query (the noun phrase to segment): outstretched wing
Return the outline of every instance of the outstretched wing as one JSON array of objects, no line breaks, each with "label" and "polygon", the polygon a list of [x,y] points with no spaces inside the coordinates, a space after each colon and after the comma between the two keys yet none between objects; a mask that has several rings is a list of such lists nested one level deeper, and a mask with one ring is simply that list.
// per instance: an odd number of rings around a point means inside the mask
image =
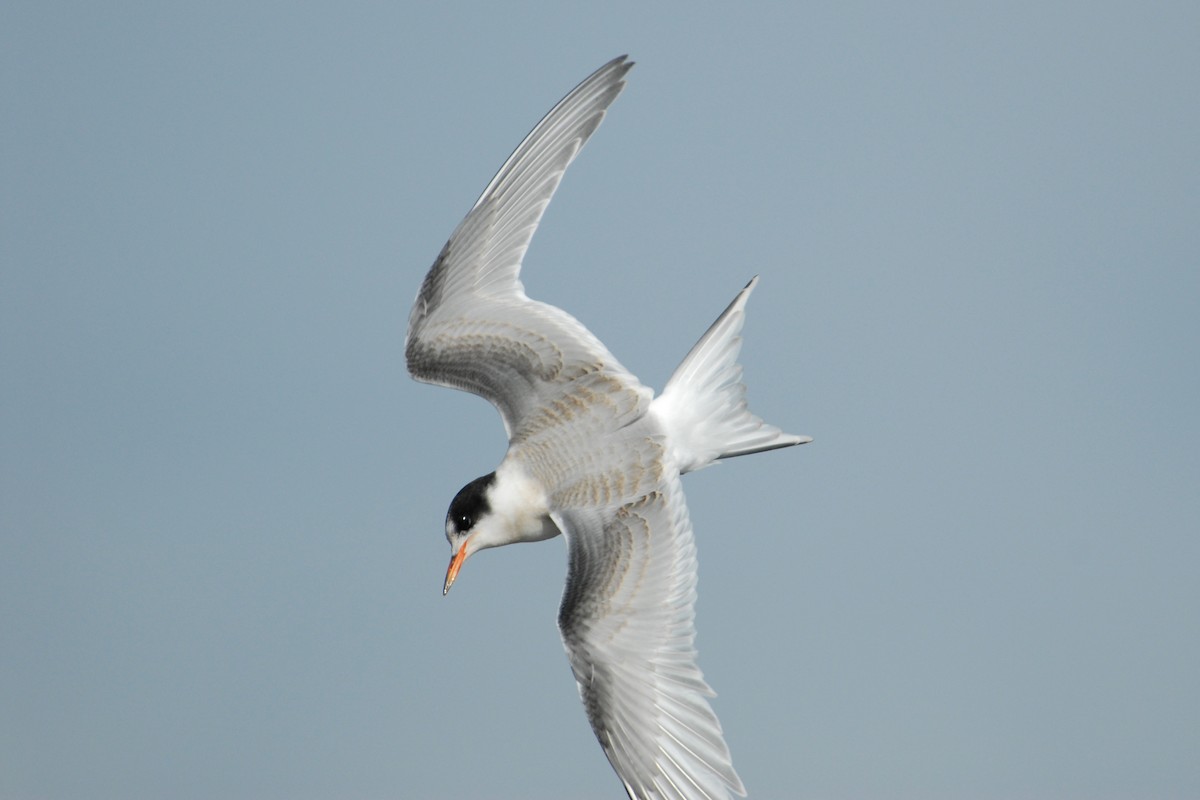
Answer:
[{"label": "outstretched wing", "polygon": [[569,164],[601,122],[606,110],[624,87],[624,76],[632,65],[623,55],[597,70],[556,105],[514,151],[447,242],[423,282],[411,312],[406,342],[406,361],[415,379],[477,393],[499,409],[510,437],[531,411],[560,393],[564,385],[580,376],[598,374],[613,378],[646,401],[649,394],[584,326],[561,309],[526,298],[519,276],[522,259],[542,215]]},{"label": "outstretched wing", "polygon": [[746,794],[734,769],[718,721],[706,698],[713,696],[696,663],[694,616],[696,561],[693,535],[678,476],[640,499],[615,509],[560,511],[553,516],[569,542],[569,576],[559,616],[560,631],[592,727],[609,760],[633,800],[688,800]]}]

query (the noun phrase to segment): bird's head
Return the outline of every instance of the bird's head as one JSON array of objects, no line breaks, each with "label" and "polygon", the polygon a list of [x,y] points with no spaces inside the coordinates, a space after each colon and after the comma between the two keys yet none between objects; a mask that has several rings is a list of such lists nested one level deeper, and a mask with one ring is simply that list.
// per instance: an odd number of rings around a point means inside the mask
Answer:
[{"label": "bird's head", "polygon": [[560,531],[551,518],[545,492],[518,467],[503,464],[497,471],[473,480],[461,489],[450,504],[445,523],[446,535],[451,547],[451,560],[446,575],[443,594],[448,592],[465,560],[479,550],[519,542],[539,541],[559,535]]},{"label": "bird's head", "polygon": [[445,523],[446,536],[451,548],[451,559],[446,575],[443,594],[448,592],[466,558],[481,549],[494,545],[488,533],[489,528],[494,527],[500,523],[493,513],[489,493],[495,482],[496,474],[492,472],[468,483],[458,492],[450,504]]}]

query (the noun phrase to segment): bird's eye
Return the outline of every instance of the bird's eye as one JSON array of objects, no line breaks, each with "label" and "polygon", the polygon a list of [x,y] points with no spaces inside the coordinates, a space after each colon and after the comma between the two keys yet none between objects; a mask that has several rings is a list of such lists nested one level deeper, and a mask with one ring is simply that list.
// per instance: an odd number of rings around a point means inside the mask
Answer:
[{"label": "bird's eye", "polygon": [[451,503],[446,516],[446,524],[449,535],[463,534],[472,529],[481,519],[486,517],[490,509],[487,497],[487,489],[494,481],[494,472],[470,482],[459,491]]}]

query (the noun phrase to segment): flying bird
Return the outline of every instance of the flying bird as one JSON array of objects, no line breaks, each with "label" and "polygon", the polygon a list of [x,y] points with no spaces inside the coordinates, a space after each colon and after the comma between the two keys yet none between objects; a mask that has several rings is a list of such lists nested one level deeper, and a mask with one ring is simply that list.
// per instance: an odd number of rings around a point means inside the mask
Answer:
[{"label": "flying bird", "polygon": [[726,458],[807,443],[811,438],[786,434],[748,411],[738,358],[745,305],[758,277],[745,286],[683,360],[658,397],[623,366],[592,333],[562,309],[527,298],[519,276],[522,259],[544,211],[566,169],[601,122],[633,63],[623,55],[602,66],[562,99],[517,147],[449,238],[422,283],[410,316],[405,349],[408,368],[414,379],[476,393],[499,409],[510,444],[497,470],[467,483],[452,500],[444,525],[452,553],[442,592],[449,592],[467,558],[483,549],[565,535],[570,563],[557,623],[591,727],[630,798],[637,800],[720,798],[746,794],[708,699],[713,694],[697,665],[694,619],[697,573],[696,549],[680,476]]}]

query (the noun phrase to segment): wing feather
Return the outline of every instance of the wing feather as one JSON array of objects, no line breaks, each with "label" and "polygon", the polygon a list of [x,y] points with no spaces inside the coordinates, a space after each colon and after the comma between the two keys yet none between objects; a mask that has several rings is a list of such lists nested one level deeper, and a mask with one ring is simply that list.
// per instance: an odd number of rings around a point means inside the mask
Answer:
[{"label": "wing feather", "polygon": [[553,516],[569,541],[570,569],[559,617],[560,630],[592,728],[631,798],[638,800],[689,800],[746,794],[734,768],[718,722],[707,698],[713,696],[696,663],[694,613],[696,590],[695,544],[679,477],[667,476],[658,489],[617,508],[562,510]]},{"label": "wing feather", "polygon": [[623,55],[595,71],[552,109],[513,152],[451,236],[424,279],[410,315],[406,344],[406,362],[415,379],[475,392],[499,409],[510,437],[528,415],[581,375],[596,373],[615,377],[640,399],[649,393],[585,327],[563,310],[527,298],[519,278],[522,260],[537,226],[567,167],[602,121],[608,107],[624,87],[624,76],[632,65]]}]

